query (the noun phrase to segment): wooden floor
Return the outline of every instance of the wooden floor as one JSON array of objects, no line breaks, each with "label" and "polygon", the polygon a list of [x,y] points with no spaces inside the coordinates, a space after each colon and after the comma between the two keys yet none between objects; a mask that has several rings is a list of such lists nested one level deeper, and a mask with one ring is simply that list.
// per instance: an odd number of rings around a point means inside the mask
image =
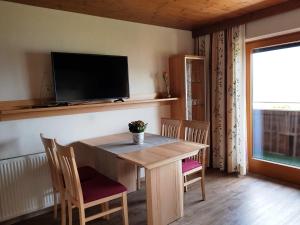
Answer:
[{"label": "wooden floor", "polygon": [[[192,187],[190,191],[185,194],[185,216],[179,220],[171,224],[174,225],[300,225],[300,191],[299,187],[261,178],[257,176],[248,176],[238,178],[224,175],[219,172],[211,171],[207,175],[206,185],[207,195],[207,199],[205,202],[201,201],[201,192],[197,185]],[[146,216],[145,191],[142,190],[128,195],[129,212],[129,221],[130,225],[146,225]],[[60,220],[54,221],[52,213],[48,213],[16,224],[21,225],[60,225]],[[121,225],[121,216],[116,212],[109,221],[97,220],[88,223],[88,225]],[[78,215],[76,211],[73,216],[73,225],[78,224]],[[95,212],[98,208],[90,210]]]}]

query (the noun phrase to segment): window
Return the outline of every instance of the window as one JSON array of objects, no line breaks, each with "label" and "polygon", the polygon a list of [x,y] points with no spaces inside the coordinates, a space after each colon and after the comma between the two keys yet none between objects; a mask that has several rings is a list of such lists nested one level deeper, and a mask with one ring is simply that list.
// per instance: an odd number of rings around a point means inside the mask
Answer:
[{"label": "window", "polygon": [[252,100],[253,112],[253,142],[254,146],[253,157],[290,165],[300,167],[300,112],[300,84],[300,42],[272,47],[254,49],[252,52],[252,89],[253,96]]},{"label": "window", "polygon": [[300,171],[300,32],[289,34],[246,43],[247,93],[247,125],[248,147],[248,155],[249,171],[273,177],[292,182],[299,183]]}]

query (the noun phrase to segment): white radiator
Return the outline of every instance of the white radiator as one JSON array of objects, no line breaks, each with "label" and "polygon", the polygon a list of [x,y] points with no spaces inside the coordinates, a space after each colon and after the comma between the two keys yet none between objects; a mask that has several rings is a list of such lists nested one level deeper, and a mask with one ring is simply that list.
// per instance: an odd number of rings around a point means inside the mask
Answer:
[{"label": "white radiator", "polygon": [[41,153],[25,156],[10,159],[0,160],[0,222],[22,215],[36,211],[53,205],[52,188],[51,180],[49,170],[45,153]]}]

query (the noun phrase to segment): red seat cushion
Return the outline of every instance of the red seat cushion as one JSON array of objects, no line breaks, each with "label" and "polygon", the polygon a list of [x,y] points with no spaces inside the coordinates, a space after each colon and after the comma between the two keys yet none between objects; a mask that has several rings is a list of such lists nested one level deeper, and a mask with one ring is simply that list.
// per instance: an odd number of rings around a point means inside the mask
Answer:
[{"label": "red seat cushion", "polygon": [[82,191],[83,195],[84,203],[86,203],[103,198],[110,196],[127,191],[126,187],[119,183],[115,181],[114,181],[107,177],[101,174],[100,174],[95,177],[91,179],[81,183]]},{"label": "red seat cushion", "polygon": [[99,172],[98,172],[93,168],[89,166],[82,166],[84,167],[79,167],[78,169],[79,179],[80,177],[80,182],[83,182],[91,179],[97,176],[98,174],[99,176]]},{"label": "red seat cushion", "polygon": [[202,167],[200,163],[198,161],[191,159],[184,159],[182,162],[182,172],[184,173],[196,168],[200,167],[200,168]]}]

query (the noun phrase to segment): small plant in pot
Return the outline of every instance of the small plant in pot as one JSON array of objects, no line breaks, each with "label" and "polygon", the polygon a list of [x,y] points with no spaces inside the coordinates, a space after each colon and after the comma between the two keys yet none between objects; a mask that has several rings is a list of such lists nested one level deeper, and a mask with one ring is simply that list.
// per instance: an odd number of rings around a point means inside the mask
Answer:
[{"label": "small plant in pot", "polygon": [[144,121],[139,120],[137,121],[133,121],[128,124],[129,128],[129,130],[133,135],[133,140],[134,144],[143,144],[144,142],[144,131],[145,131],[147,127],[147,123],[142,122]]}]

